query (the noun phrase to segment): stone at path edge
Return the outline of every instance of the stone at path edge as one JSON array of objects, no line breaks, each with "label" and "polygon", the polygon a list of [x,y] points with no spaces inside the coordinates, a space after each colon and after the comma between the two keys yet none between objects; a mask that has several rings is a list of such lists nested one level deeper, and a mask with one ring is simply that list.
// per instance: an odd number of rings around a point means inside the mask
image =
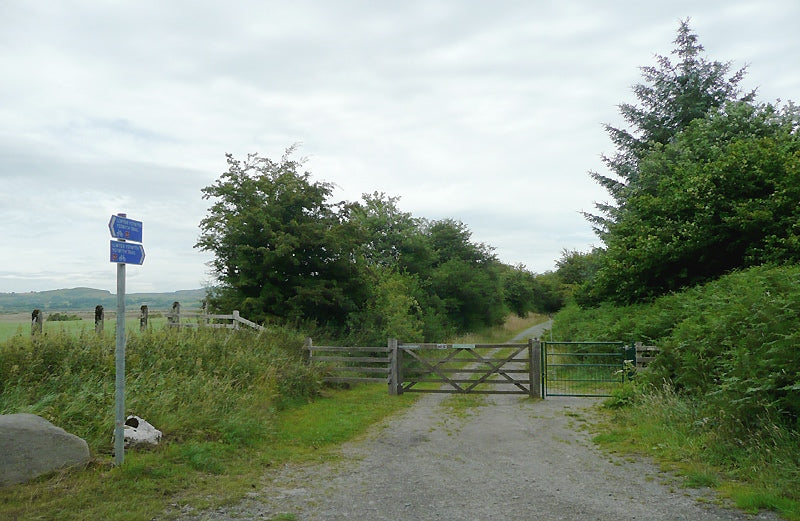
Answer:
[{"label": "stone at path edge", "polygon": [[90,452],[86,441],[54,425],[41,417],[31,414],[12,414],[10,415],[0,415],[0,487],[25,482],[49,472],[64,468],[88,463],[90,459]]}]

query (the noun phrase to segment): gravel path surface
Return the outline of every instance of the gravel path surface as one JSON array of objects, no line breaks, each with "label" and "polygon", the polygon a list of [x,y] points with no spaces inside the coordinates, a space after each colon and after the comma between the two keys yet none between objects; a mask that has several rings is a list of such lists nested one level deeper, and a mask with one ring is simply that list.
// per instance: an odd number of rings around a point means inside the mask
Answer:
[{"label": "gravel path surface", "polygon": [[447,397],[425,394],[414,407],[374,428],[366,437],[342,447],[342,458],[334,463],[307,465],[288,465],[267,475],[262,488],[237,505],[217,510],[186,514],[182,520],[224,521],[248,519],[344,520],[562,520],[777,520],[772,513],[750,516],[710,504],[714,497],[709,490],[683,489],[677,479],[645,461],[633,461],[601,453],[593,444],[585,426],[592,421],[596,399],[550,398],[542,401],[507,395],[487,397],[483,405],[466,409],[466,414],[448,414]]},{"label": "gravel path surface", "polygon": [[553,320],[549,320],[545,322],[533,326],[515,336],[510,342],[511,343],[522,342],[529,338],[539,338],[541,339],[545,332],[552,329],[553,324]]}]

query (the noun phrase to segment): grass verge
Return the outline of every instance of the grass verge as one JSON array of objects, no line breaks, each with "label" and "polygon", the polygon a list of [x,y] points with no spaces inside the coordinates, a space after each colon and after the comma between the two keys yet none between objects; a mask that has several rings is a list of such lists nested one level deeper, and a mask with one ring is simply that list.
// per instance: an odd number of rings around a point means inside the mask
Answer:
[{"label": "grass verge", "polygon": [[774,425],[771,435],[742,433],[735,446],[727,442],[728,435],[721,433],[717,420],[707,415],[708,411],[694,401],[667,390],[644,395],[632,400],[627,396],[625,400],[609,399],[606,403],[612,407],[602,408],[604,421],[596,426],[597,432],[594,441],[609,451],[624,454],[638,454],[651,457],[666,470],[673,472],[680,478],[683,486],[692,488],[707,487],[715,489],[724,503],[754,514],[761,510],[775,511],[785,519],[800,521],[800,455],[797,450],[800,440],[796,434]]},{"label": "grass verge", "polygon": [[412,404],[414,397],[389,397],[383,385],[365,385],[349,390],[330,390],[312,403],[293,404],[276,413],[275,430],[269,436],[245,446],[237,446],[220,441],[168,442],[153,450],[127,452],[124,466],[113,467],[109,458],[97,458],[85,469],[59,472],[25,484],[0,489],[0,518],[11,521],[52,519],[69,520],[102,519],[112,521],[132,521],[173,518],[181,511],[209,508],[234,502],[258,486],[268,468],[292,461],[332,458],[332,447],[364,432],[370,425]]}]

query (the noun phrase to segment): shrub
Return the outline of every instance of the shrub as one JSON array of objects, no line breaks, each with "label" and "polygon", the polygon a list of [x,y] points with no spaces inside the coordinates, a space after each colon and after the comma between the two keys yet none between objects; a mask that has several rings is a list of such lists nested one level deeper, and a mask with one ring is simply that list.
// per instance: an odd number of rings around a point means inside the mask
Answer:
[{"label": "shrub", "polygon": [[79,316],[74,314],[71,314],[56,312],[50,314],[46,316],[47,321],[79,321],[83,319]]},{"label": "shrub", "polygon": [[774,421],[797,429],[800,416],[800,331],[797,326],[797,318],[800,314],[800,266],[764,266],[733,273],[705,285],[656,299],[653,303],[622,306],[604,304],[584,311],[572,304],[556,315],[553,333],[560,340],[614,340],[655,342],[662,352],[647,374],[652,383],[671,382],[681,392],[699,396],[709,409],[724,411],[724,417],[741,423],[741,429],[759,428]]}]

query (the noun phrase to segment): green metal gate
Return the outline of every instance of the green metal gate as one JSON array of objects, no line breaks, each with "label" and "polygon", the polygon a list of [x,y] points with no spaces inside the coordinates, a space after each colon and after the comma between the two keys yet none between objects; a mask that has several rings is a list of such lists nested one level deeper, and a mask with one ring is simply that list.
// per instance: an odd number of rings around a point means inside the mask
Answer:
[{"label": "green metal gate", "polygon": [[635,367],[636,350],[634,346],[627,346],[621,342],[551,342],[542,342],[542,396],[585,396],[602,397],[611,396],[612,391],[620,387],[629,377],[629,367],[624,363],[629,360]]}]

